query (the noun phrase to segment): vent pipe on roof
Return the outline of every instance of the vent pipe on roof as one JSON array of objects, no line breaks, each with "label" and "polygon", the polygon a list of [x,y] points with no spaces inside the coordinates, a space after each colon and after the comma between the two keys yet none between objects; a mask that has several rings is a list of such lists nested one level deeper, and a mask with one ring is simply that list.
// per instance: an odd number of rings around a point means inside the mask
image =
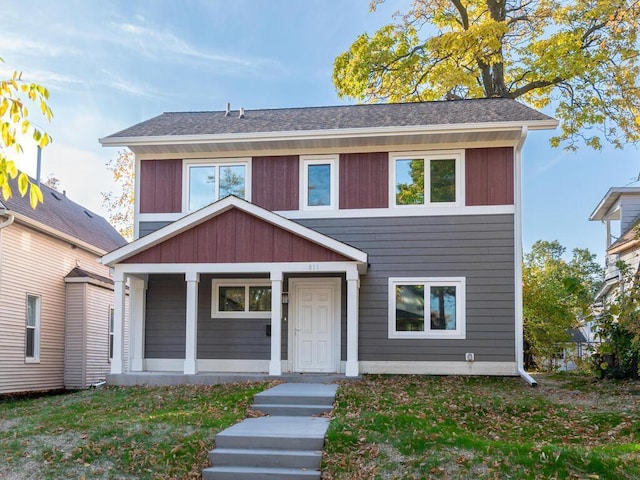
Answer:
[{"label": "vent pipe on roof", "polygon": [[237,118],[244,118],[245,114],[245,111],[243,107],[241,107],[239,113],[239,117]]},{"label": "vent pipe on roof", "polygon": [[231,111],[231,107],[230,102],[227,102],[226,104],[225,117],[229,116],[229,115]]}]

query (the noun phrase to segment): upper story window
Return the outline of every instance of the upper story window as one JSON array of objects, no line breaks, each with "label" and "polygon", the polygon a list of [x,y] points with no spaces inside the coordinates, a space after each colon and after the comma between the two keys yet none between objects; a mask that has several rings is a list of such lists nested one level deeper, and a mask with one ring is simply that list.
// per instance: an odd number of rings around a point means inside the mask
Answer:
[{"label": "upper story window", "polygon": [[41,310],[40,303],[40,297],[35,295],[28,294],[26,300],[26,319],[25,352],[25,358],[27,362],[39,362],[40,344],[40,314]]},{"label": "upper story window", "polygon": [[465,339],[465,279],[461,277],[445,278],[389,278],[389,338],[412,338]]},{"label": "upper story window", "polygon": [[395,206],[459,206],[464,204],[463,194],[464,188],[463,154],[459,151],[453,152],[441,152],[429,153],[413,152],[390,154],[390,168],[391,194],[390,205]]},{"label": "upper story window", "polygon": [[300,184],[301,196],[301,210],[329,209],[336,209],[338,204],[338,186],[337,182],[338,178],[338,156],[311,156],[301,157],[301,180]]},{"label": "upper story window", "polygon": [[222,159],[208,162],[196,161],[185,161],[185,176],[184,195],[187,212],[197,210],[227,196],[232,195],[247,199],[249,194],[249,160]]}]

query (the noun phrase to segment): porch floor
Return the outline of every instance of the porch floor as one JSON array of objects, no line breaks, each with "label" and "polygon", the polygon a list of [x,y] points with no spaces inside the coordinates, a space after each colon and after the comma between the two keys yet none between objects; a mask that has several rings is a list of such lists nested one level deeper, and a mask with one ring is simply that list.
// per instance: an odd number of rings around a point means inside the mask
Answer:
[{"label": "porch floor", "polygon": [[140,386],[144,385],[151,386],[202,385],[211,385],[229,383],[256,382],[279,380],[285,383],[334,383],[345,380],[358,381],[363,377],[347,377],[343,374],[301,373],[288,373],[277,376],[271,376],[265,373],[222,373],[210,372],[191,375],[174,372],[131,372],[122,374],[109,374],[106,378],[106,384],[114,386]]}]

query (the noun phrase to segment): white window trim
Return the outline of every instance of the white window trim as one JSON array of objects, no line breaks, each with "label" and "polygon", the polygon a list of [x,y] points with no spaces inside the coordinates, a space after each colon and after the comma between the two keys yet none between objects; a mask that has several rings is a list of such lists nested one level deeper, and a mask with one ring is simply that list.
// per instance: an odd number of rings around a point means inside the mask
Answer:
[{"label": "white window trim", "polygon": [[[300,156],[300,183],[299,187],[300,193],[300,210],[312,211],[325,210],[338,210],[338,192],[339,188],[338,181],[339,155],[309,155],[307,156]],[[326,206],[308,206],[308,173],[307,166],[312,165],[318,165],[320,164],[330,164],[331,168],[330,185],[331,190],[330,195],[330,205]]]},{"label": "white window trim", "polygon": [[113,325],[115,328],[115,309],[111,304],[108,309],[108,343],[107,347],[108,351],[108,360],[110,363],[113,358],[113,352],[111,347],[115,348],[115,344],[113,343],[114,333],[112,329],[112,318],[113,320]]},{"label": "white window trim", "polygon": [[184,159],[182,173],[182,213],[189,213],[196,210],[189,210],[189,195],[190,191],[189,176],[189,169],[194,166],[199,167],[205,167],[210,166],[217,167],[216,178],[216,201],[219,200],[219,169],[220,166],[236,166],[240,165],[245,166],[245,200],[251,202],[251,158],[246,157],[240,158],[195,159]]},{"label": "white window trim", "polygon": [[[25,300],[25,344],[24,342],[25,350],[25,363],[40,363],[40,348],[41,326],[41,296],[27,293]],[[26,335],[26,331],[29,327],[27,325],[27,314],[28,310],[27,306],[29,297],[32,297],[36,299],[35,310],[35,326],[33,327],[34,333],[34,353],[33,357],[27,357],[26,346],[27,342]]]},{"label": "white window trim", "polygon": [[[271,288],[271,282],[267,279],[221,279],[212,281],[212,291],[211,318],[258,318],[262,319],[267,318],[271,318],[271,311],[257,312],[252,312],[248,311],[249,306],[248,301],[248,292],[250,287],[267,287]],[[235,312],[219,311],[219,300],[218,289],[225,286],[244,287],[245,291],[245,306],[246,310],[242,312],[234,311]]]},{"label": "white window trim", "polygon": [[[424,151],[394,152],[389,153],[389,204],[391,208],[411,209],[429,207],[460,207],[465,206],[465,187],[466,183],[465,174],[465,149],[460,150]],[[403,160],[416,159],[422,158],[425,162],[425,182],[424,203],[415,205],[396,205],[396,160]],[[456,202],[431,202],[429,197],[430,193],[430,173],[429,162],[432,160],[441,160],[444,159],[455,159],[456,175]]]},{"label": "white window trim", "polygon": [[[388,338],[393,339],[466,339],[466,277],[390,277],[388,285]],[[421,284],[425,285],[425,293],[429,287],[438,286],[456,286],[456,330],[430,330],[430,325],[425,311],[425,327],[429,329],[422,332],[414,332],[396,331],[396,313],[395,285],[408,285]]]}]

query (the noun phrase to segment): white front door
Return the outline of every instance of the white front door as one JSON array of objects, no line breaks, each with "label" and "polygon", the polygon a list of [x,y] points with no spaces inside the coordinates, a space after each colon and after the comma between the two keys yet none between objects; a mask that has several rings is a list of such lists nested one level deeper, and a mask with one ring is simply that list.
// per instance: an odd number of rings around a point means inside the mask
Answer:
[{"label": "white front door", "polygon": [[293,370],[297,372],[337,372],[339,364],[340,344],[340,278],[320,278],[316,279],[290,279],[291,292],[290,317],[292,332],[292,350],[289,358],[293,358]]}]

